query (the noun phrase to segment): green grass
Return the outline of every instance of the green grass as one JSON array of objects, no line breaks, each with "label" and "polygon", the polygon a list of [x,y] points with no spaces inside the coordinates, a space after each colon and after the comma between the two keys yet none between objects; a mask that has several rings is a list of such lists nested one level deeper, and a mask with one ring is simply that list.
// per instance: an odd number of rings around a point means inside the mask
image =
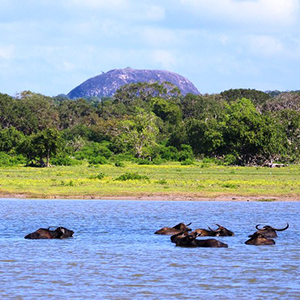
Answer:
[{"label": "green grass", "polygon": [[[23,195],[27,197],[44,198],[60,197],[73,198],[128,197],[135,197],[161,195],[171,195],[195,197],[242,196],[262,196],[264,201],[281,196],[293,197],[300,196],[300,166],[296,165],[282,168],[242,167],[231,167],[197,164],[184,166],[179,163],[160,165],[139,165],[127,163],[125,167],[120,168],[113,165],[103,165],[95,167],[89,167],[85,165],[66,167],[39,168],[21,167],[0,168],[0,195]],[[115,180],[125,174],[137,174],[144,178],[149,178],[149,180]]]}]

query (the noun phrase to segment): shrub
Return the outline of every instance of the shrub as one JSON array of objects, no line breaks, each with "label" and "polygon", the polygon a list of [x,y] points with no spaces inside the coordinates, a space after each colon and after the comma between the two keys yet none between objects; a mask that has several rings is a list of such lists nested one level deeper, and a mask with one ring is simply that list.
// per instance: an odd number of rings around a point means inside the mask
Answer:
[{"label": "shrub", "polygon": [[167,184],[167,181],[164,179],[162,179],[155,182],[158,184],[164,185]]},{"label": "shrub", "polygon": [[139,159],[135,159],[135,162],[140,165],[149,165],[153,164],[152,161],[148,160],[149,159],[145,159],[137,158]]},{"label": "shrub", "polygon": [[177,161],[179,158],[179,153],[176,147],[172,146],[168,146],[160,145],[159,148],[159,154],[161,158],[166,160],[169,161]]},{"label": "shrub", "polygon": [[148,176],[144,175],[140,175],[136,173],[126,173],[124,174],[123,174],[116,178],[115,180],[121,181],[134,180],[149,180]]},{"label": "shrub", "polygon": [[158,165],[162,164],[166,162],[167,161],[159,157],[156,158],[154,158],[152,162],[153,162],[154,165]]},{"label": "shrub", "polygon": [[69,166],[80,165],[81,163],[81,162],[75,159],[70,157],[70,156],[63,154],[59,154],[51,159],[51,164],[59,166]]},{"label": "shrub", "polygon": [[4,152],[0,152],[0,167],[5,166],[13,166],[21,164],[25,164],[26,162],[26,160],[24,156],[22,155],[10,155]]},{"label": "shrub", "polygon": [[98,165],[107,164],[107,162],[108,162],[106,158],[102,156],[98,156],[96,157],[92,157],[88,159],[88,163],[92,165]]},{"label": "shrub", "polygon": [[226,156],[225,154],[224,160],[224,164],[227,165],[235,165],[237,163],[237,159],[235,155],[231,154],[227,154]]},{"label": "shrub", "polygon": [[81,150],[75,153],[75,157],[78,159],[82,160],[85,159],[90,160],[94,157],[104,157],[107,159],[111,157],[112,155],[112,153],[106,146],[99,143],[93,142],[89,142],[91,143],[86,144]]},{"label": "shrub", "polygon": [[194,164],[193,160],[189,159],[185,159],[187,160],[181,161],[181,165],[190,165]]},{"label": "shrub", "polygon": [[113,156],[112,156],[110,160],[113,161],[134,161],[135,159],[133,154],[129,153],[119,153],[121,154],[117,154]]},{"label": "shrub", "polygon": [[116,161],[115,164],[116,167],[125,167],[125,164],[121,161]]},{"label": "shrub", "polygon": [[93,179],[99,179],[100,180],[104,178],[105,176],[105,174],[104,173],[100,173],[96,175],[92,175],[88,178]]},{"label": "shrub", "polygon": [[182,146],[181,144],[181,149],[182,149],[179,153],[178,159],[179,161],[192,160],[194,159],[193,151],[191,146],[183,144]]}]

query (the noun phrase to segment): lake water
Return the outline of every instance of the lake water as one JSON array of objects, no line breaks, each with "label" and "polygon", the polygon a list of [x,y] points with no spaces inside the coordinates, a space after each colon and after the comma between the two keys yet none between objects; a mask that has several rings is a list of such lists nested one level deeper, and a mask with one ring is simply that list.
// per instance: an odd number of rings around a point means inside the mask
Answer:
[{"label": "lake water", "polygon": [[[300,299],[300,243],[299,224],[300,202],[189,202],[131,201],[63,200],[36,200],[0,199],[0,299],[129,299],[290,299]],[[171,243],[169,236],[154,235],[155,230],[165,226],[173,226],[180,222],[190,223],[193,229],[211,227],[216,228],[215,223],[220,224],[235,232],[236,236],[218,238],[229,245],[229,248],[180,248]],[[250,246],[244,244],[249,234],[254,233],[256,224],[271,225],[275,227],[284,227],[287,221],[291,228],[279,233],[274,246]],[[24,240],[25,235],[41,227],[62,226],[75,231],[74,238],[62,240]]]}]

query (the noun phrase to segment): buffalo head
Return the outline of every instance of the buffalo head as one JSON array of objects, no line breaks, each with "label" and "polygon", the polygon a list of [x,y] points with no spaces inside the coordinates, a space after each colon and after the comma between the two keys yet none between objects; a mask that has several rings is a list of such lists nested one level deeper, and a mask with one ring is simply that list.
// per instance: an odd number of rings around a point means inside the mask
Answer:
[{"label": "buffalo head", "polygon": [[256,225],[257,233],[260,233],[264,235],[265,237],[270,238],[276,238],[277,236],[276,230],[277,231],[283,231],[287,229],[288,229],[289,225],[287,222],[287,225],[283,228],[277,229],[268,225],[265,226],[261,228],[259,228],[260,224]]},{"label": "buffalo head", "polygon": [[215,230],[214,230],[209,227],[208,227],[213,233],[214,231],[215,236],[234,236],[234,233],[226,228],[218,224],[215,224],[219,227]]}]

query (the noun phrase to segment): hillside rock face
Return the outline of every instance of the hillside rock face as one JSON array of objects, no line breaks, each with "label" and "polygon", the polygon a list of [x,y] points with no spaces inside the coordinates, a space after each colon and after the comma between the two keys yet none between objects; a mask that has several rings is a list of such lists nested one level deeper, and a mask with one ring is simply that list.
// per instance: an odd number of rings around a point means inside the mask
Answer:
[{"label": "hillside rock face", "polygon": [[84,82],[72,90],[68,93],[68,97],[72,99],[82,97],[109,97],[113,96],[118,89],[122,86],[128,84],[142,82],[147,82],[152,83],[156,82],[161,83],[166,81],[171,83],[175,85],[180,89],[182,94],[185,95],[188,93],[196,94],[200,94],[196,87],[186,78],[178,74],[172,72],[161,70],[140,70],[128,68],[123,69],[115,69],[89,79]]}]

